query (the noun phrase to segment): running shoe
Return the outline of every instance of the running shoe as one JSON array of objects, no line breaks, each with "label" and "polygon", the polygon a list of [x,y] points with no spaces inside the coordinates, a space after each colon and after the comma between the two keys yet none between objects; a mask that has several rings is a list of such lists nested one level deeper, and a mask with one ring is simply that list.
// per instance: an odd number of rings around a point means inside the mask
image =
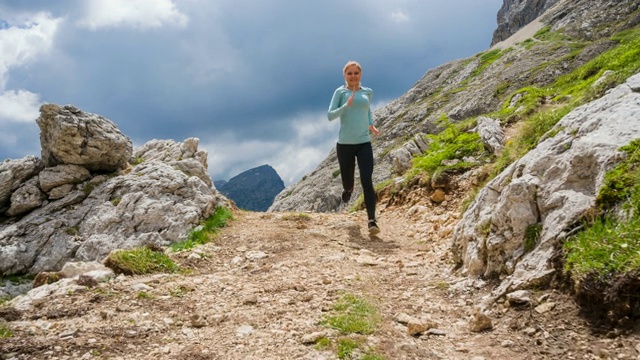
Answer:
[{"label": "running shoe", "polygon": [[369,220],[368,225],[369,234],[371,235],[375,235],[379,233],[380,231],[380,230],[376,222],[376,220]]}]

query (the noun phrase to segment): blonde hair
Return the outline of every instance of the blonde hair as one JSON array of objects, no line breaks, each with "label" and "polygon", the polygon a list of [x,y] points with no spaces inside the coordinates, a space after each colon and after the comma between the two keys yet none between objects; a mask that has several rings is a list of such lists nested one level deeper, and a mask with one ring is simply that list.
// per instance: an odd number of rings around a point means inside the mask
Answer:
[{"label": "blonde hair", "polygon": [[[351,60],[346,63],[346,64],[343,68],[343,75],[346,74],[347,68],[349,68],[351,66],[356,66],[360,71],[362,74],[362,68],[360,64],[356,61]],[[345,85],[348,86],[346,79],[345,80]],[[358,83],[358,87],[362,86],[360,85],[362,84]]]}]

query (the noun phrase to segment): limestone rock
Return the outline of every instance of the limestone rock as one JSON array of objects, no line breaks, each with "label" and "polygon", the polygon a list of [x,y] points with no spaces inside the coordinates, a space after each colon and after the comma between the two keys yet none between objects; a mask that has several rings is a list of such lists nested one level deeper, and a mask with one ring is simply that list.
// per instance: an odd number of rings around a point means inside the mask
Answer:
[{"label": "limestone rock", "polygon": [[411,167],[413,157],[421,155],[428,150],[428,142],[425,138],[425,134],[419,133],[401,147],[393,150],[389,154],[390,160],[392,163],[392,167],[395,173],[402,174]]},{"label": "limestone rock", "polygon": [[[602,184],[604,174],[621,160],[622,154],[618,149],[640,135],[640,122],[628,120],[640,114],[640,94],[632,90],[632,85],[640,79],[640,73],[599,99],[575,109],[563,118],[552,132],[558,133],[540,141],[536,148],[511,165],[483,188],[455,228],[452,252],[455,259],[471,277],[483,276],[509,275],[493,295],[499,296],[507,292],[548,281],[554,270],[550,261],[558,242],[562,240],[566,229],[577,222],[584,213],[595,206],[595,197]],[[526,254],[523,247],[526,230],[531,226],[540,226],[541,230],[534,249]]]},{"label": "limestone rock", "polygon": [[6,160],[0,163],[0,214],[7,210],[9,201],[13,192],[21,186],[26,181],[35,175],[44,168],[44,163],[39,159],[33,156],[29,156],[16,160]]},{"label": "limestone rock", "polygon": [[431,195],[429,197],[431,200],[432,201],[439,204],[445,201],[445,196],[446,194],[442,189],[438,188],[439,189],[435,189]]},{"label": "limestone rock", "polygon": [[167,163],[175,167],[189,175],[198,177],[210,187],[214,185],[207,172],[208,166],[207,158],[209,157],[205,150],[198,150],[199,138],[188,138],[181,142],[177,142],[173,140],[151,140],[135,150],[133,154],[134,160],[146,162],[156,160]]},{"label": "limestone rock", "polygon": [[510,293],[506,296],[509,303],[510,304],[527,304],[531,303],[530,292],[526,290],[519,290]]},{"label": "limestone rock", "polygon": [[499,122],[496,120],[481,116],[478,119],[477,131],[482,140],[488,148],[495,153],[499,152],[503,147],[503,143],[504,133],[501,127]]},{"label": "limestone rock", "polygon": [[6,214],[9,216],[16,216],[25,213],[42,205],[46,198],[46,195],[42,192],[38,186],[38,177],[34,177],[23,184],[11,195],[11,205]]},{"label": "limestone rock", "polygon": [[40,107],[40,116],[36,121],[40,128],[40,135],[42,158],[46,167],[51,167],[61,164],[71,164],[83,166],[92,171],[114,171],[124,167],[127,163],[132,153],[132,143],[130,139],[121,133],[115,124],[109,120],[99,115],[84,112],[70,105],[62,106],[51,104],[45,104]]},{"label": "limestone rock", "polygon": [[49,167],[42,170],[39,174],[39,185],[43,192],[48,192],[57,187],[69,184],[78,184],[90,178],[91,176],[90,172],[84,167],[76,165],[56,165],[58,166]]}]

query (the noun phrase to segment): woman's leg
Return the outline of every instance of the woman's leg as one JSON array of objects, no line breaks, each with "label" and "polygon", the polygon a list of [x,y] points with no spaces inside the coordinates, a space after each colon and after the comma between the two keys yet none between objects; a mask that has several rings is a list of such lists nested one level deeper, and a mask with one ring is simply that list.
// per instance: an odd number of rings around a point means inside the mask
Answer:
[{"label": "woman's leg", "polygon": [[344,190],[342,198],[343,202],[348,202],[354,187],[354,178],[356,161],[356,151],[357,147],[353,145],[349,145],[337,144],[336,149],[340,170],[341,178]]},{"label": "woman's leg", "polygon": [[366,143],[360,145],[356,154],[360,176],[364,196],[364,200],[369,220],[375,220],[376,195],[374,190],[372,178],[374,163],[373,153],[371,143]]}]

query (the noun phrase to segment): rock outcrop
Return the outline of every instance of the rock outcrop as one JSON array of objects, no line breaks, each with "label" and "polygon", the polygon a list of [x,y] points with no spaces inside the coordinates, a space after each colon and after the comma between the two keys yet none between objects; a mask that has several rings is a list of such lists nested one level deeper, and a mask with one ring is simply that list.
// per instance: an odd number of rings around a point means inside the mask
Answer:
[{"label": "rock outcrop", "polygon": [[37,121],[41,129],[42,160],[29,156],[22,159],[5,161],[0,167],[0,275],[27,274],[59,270],[69,261],[100,261],[112,250],[153,244],[163,246],[180,240],[219,206],[228,202],[213,186],[207,172],[206,151],[197,149],[199,139],[191,138],[182,142],[154,140],[133,151],[130,140],[120,132],[114,123],[100,116],[84,112],[74,107],[46,104],[41,107],[41,115]]},{"label": "rock outcrop", "polygon": [[[507,277],[495,291],[497,297],[507,292],[536,285],[546,284],[555,271],[550,261],[561,241],[566,238],[569,230],[580,221],[583,216],[595,206],[595,199],[602,184],[605,172],[611,169],[623,156],[619,148],[640,137],[640,73],[628,79],[626,83],[612,90],[602,98],[577,108],[562,119],[550,133],[558,133],[541,141],[536,148],[511,165],[482,189],[455,228],[452,248],[455,260],[470,277]],[[533,244],[525,245],[527,237]]]}]

